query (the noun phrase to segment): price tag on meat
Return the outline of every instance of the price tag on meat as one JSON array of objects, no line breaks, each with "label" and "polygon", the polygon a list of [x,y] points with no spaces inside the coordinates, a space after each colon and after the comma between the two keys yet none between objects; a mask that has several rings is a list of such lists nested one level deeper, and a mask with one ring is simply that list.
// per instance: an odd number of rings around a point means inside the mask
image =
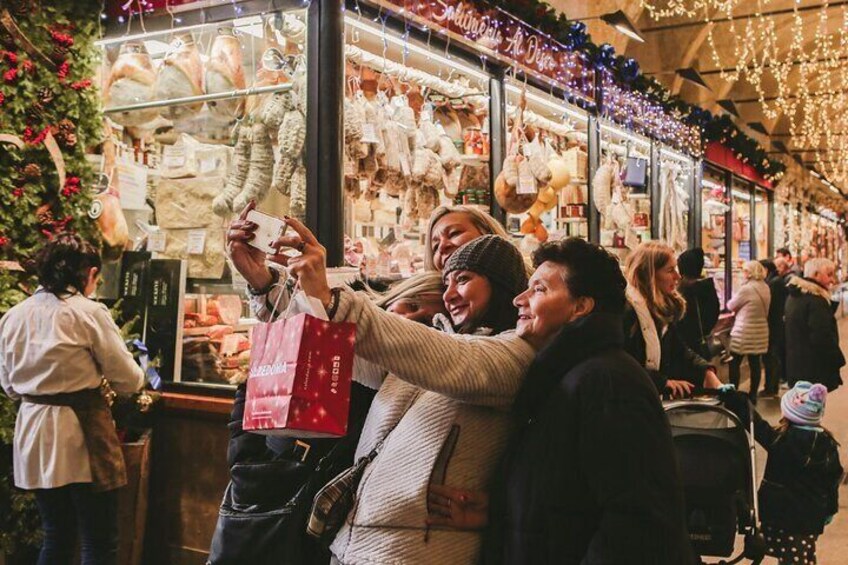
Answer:
[{"label": "price tag on meat", "polygon": [[163,147],[162,162],[164,168],[171,169],[180,168],[186,165],[186,155],[185,146],[176,144]]},{"label": "price tag on meat", "polygon": [[517,194],[533,194],[537,192],[537,184],[534,176],[528,167],[526,171],[520,171],[518,185],[516,190]]},{"label": "price tag on meat", "polygon": [[362,127],[362,135],[361,142],[366,143],[372,143],[376,144],[380,141],[377,135],[377,130],[375,124],[371,123],[364,123]]},{"label": "price tag on meat", "polygon": [[164,252],[166,247],[166,235],[164,231],[159,230],[153,232],[149,234],[147,244],[147,250],[150,252]]},{"label": "price tag on meat", "polygon": [[204,254],[206,234],[205,230],[192,230],[188,232],[187,245],[187,253],[190,255],[199,255]]}]

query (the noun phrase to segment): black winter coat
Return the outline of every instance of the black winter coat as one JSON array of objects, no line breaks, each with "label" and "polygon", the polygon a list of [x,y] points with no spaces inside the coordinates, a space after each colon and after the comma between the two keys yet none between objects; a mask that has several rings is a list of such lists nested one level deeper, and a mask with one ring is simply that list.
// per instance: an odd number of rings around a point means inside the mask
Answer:
[{"label": "black winter coat", "polygon": [[593,314],[566,326],[549,346],[540,352],[528,372],[514,408],[520,426],[506,448],[500,482],[492,489],[490,524],[484,543],[485,563],[527,564],[686,565],[693,561],[685,525],[683,491],[669,425],[655,390],[644,370],[624,350],[620,316]]},{"label": "black winter coat", "polygon": [[[782,435],[754,410],[755,439],[768,451],[766,467],[758,495],[761,523],[792,533],[820,535],[823,531],[826,519],[838,512],[838,490],[843,470],[839,460],[838,445],[830,433],[792,425]],[[741,410],[737,400],[737,406],[727,405],[740,416],[748,410]]]},{"label": "black winter coat", "polygon": [[793,276],[787,287],[789,296],[786,302],[785,321],[786,351],[786,376],[791,383],[801,380],[824,384],[831,392],[842,384],[840,369],[845,363],[845,358],[840,348],[837,324],[831,308],[829,293],[814,281]]},{"label": "black winter coat", "polygon": [[720,305],[716,290],[714,280],[710,277],[695,280],[689,279],[683,279],[679,285],[679,290],[685,299],[687,306],[685,316],[676,324],[681,337],[688,347],[705,359],[710,357],[705,342],[712,332],[718,320],[720,312]]},{"label": "black winter coat", "polygon": [[788,292],[787,288],[788,278],[780,276],[774,276],[767,282],[770,292],[771,299],[768,313],[769,339],[770,344],[781,346],[785,343],[785,330],[784,323],[785,309]]},{"label": "black winter coat", "polygon": [[[669,379],[676,380],[686,380],[698,387],[702,386],[706,371],[713,367],[708,362],[686,344],[679,331],[677,324],[671,324],[661,339],[661,356],[660,369],[647,371],[657,390],[661,395],[665,390],[666,383]],[[624,347],[643,368],[646,362],[646,348],[639,320],[635,311],[628,302],[624,315]]]}]

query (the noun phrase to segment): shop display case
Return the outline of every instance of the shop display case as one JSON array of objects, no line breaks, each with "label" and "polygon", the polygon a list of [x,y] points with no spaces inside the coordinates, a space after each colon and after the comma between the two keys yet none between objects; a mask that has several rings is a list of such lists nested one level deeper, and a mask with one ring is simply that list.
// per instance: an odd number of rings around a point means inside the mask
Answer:
[{"label": "shop display case", "polygon": [[[509,140],[508,153],[520,151],[525,157],[539,156],[551,172],[551,178],[540,190],[538,200],[525,212],[507,215],[507,230],[517,237],[533,239],[533,243],[569,237],[580,237],[588,239],[588,188],[589,166],[588,143],[589,114],[584,110],[537,88],[509,78],[506,88]],[[519,115],[523,129],[517,131],[516,124]],[[522,246],[526,251],[533,246],[526,243]]]},{"label": "shop display case", "polygon": [[591,193],[593,203],[600,216],[600,244],[610,249],[622,259],[639,244],[652,238],[652,208],[651,177],[654,165],[651,161],[652,145],[648,138],[622,129],[609,123],[601,123],[600,130],[601,148],[600,165],[592,181]]},{"label": "shop display case", "polygon": [[766,259],[770,258],[769,245],[770,236],[769,232],[770,224],[770,216],[772,208],[768,193],[758,187],[754,192],[754,225],[755,259]]},{"label": "shop display case", "polygon": [[659,214],[657,230],[658,238],[672,247],[677,254],[681,253],[689,248],[689,224],[694,205],[692,199],[695,168],[694,160],[689,156],[665,147],[660,147],[657,168],[659,177],[658,184],[659,192],[658,196]]},{"label": "shop display case", "polygon": [[742,283],[742,267],[744,263],[754,258],[754,251],[752,241],[752,198],[753,200],[752,184],[737,178],[733,178],[731,196],[731,287],[734,293]]},{"label": "shop display case", "polygon": [[[92,211],[109,247],[145,249],[150,255],[143,335],[153,356],[165,360],[164,381],[217,388],[244,378],[249,353],[251,320],[245,297],[245,283],[229,265],[225,245],[225,226],[253,199],[260,211],[278,217],[288,215],[307,220],[307,199],[308,41],[307,8],[301,3],[294,9],[180,26],[175,19],[163,30],[152,20],[150,32],[106,36],[102,41],[101,89],[106,117],[107,144],[96,161],[105,179]],[[155,269],[168,267],[167,292],[157,289]],[[157,294],[168,297],[168,308],[155,306]]]},{"label": "shop display case", "polygon": [[428,218],[436,206],[457,203],[475,206],[490,212],[489,75],[457,54],[411,39],[409,35],[385,25],[378,26],[369,18],[353,15],[345,18],[344,182],[345,220],[345,264],[360,268],[368,280],[389,281],[407,277],[424,269],[424,240]]},{"label": "shop display case", "polygon": [[727,223],[730,209],[728,190],[725,183],[726,173],[710,166],[704,166],[701,184],[701,241],[705,256],[705,274],[713,278],[722,308],[724,308],[727,285],[726,255],[727,251]]}]

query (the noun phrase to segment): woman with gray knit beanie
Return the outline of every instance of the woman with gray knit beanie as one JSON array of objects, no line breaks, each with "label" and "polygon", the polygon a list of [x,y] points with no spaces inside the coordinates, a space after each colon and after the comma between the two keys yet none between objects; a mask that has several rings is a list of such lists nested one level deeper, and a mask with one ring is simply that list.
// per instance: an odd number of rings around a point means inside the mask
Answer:
[{"label": "woman with gray knit beanie", "polygon": [[[337,563],[474,563],[480,551],[480,532],[466,531],[431,530],[427,522],[430,490],[443,485],[460,483],[472,489],[486,489],[506,441],[510,420],[507,413],[470,398],[465,402],[388,375],[377,393],[366,420],[356,453],[357,461],[383,442],[376,457],[366,467],[358,488],[356,503],[330,548]],[[433,326],[448,333],[494,335],[515,327],[518,315],[511,299],[527,287],[527,277],[522,256],[512,244],[498,236],[487,235],[467,243],[454,252],[445,263],[442,276],[446,287],[444,299],[449,316],[435,315]],[[440,378],[441,372],[433,366],[432,380]],[[420,358],[421,365],[428,366],[426,355]],[[398,350],[397,355],[409,354]]]}]

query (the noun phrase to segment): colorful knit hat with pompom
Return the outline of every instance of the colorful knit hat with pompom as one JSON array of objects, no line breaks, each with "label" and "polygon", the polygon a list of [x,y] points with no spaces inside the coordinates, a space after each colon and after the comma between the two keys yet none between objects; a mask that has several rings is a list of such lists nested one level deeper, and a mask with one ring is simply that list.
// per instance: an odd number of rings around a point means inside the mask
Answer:
[{"label": "colorful knit hat with pompom", "polygon": [[821,384],[815,384],[805,381],[798,381],[795,386],[784,394],[781,400],[781,409],[784,417],[789,421],[795,424],[811,426],[819,426],[823,417],[828,388]]}]

